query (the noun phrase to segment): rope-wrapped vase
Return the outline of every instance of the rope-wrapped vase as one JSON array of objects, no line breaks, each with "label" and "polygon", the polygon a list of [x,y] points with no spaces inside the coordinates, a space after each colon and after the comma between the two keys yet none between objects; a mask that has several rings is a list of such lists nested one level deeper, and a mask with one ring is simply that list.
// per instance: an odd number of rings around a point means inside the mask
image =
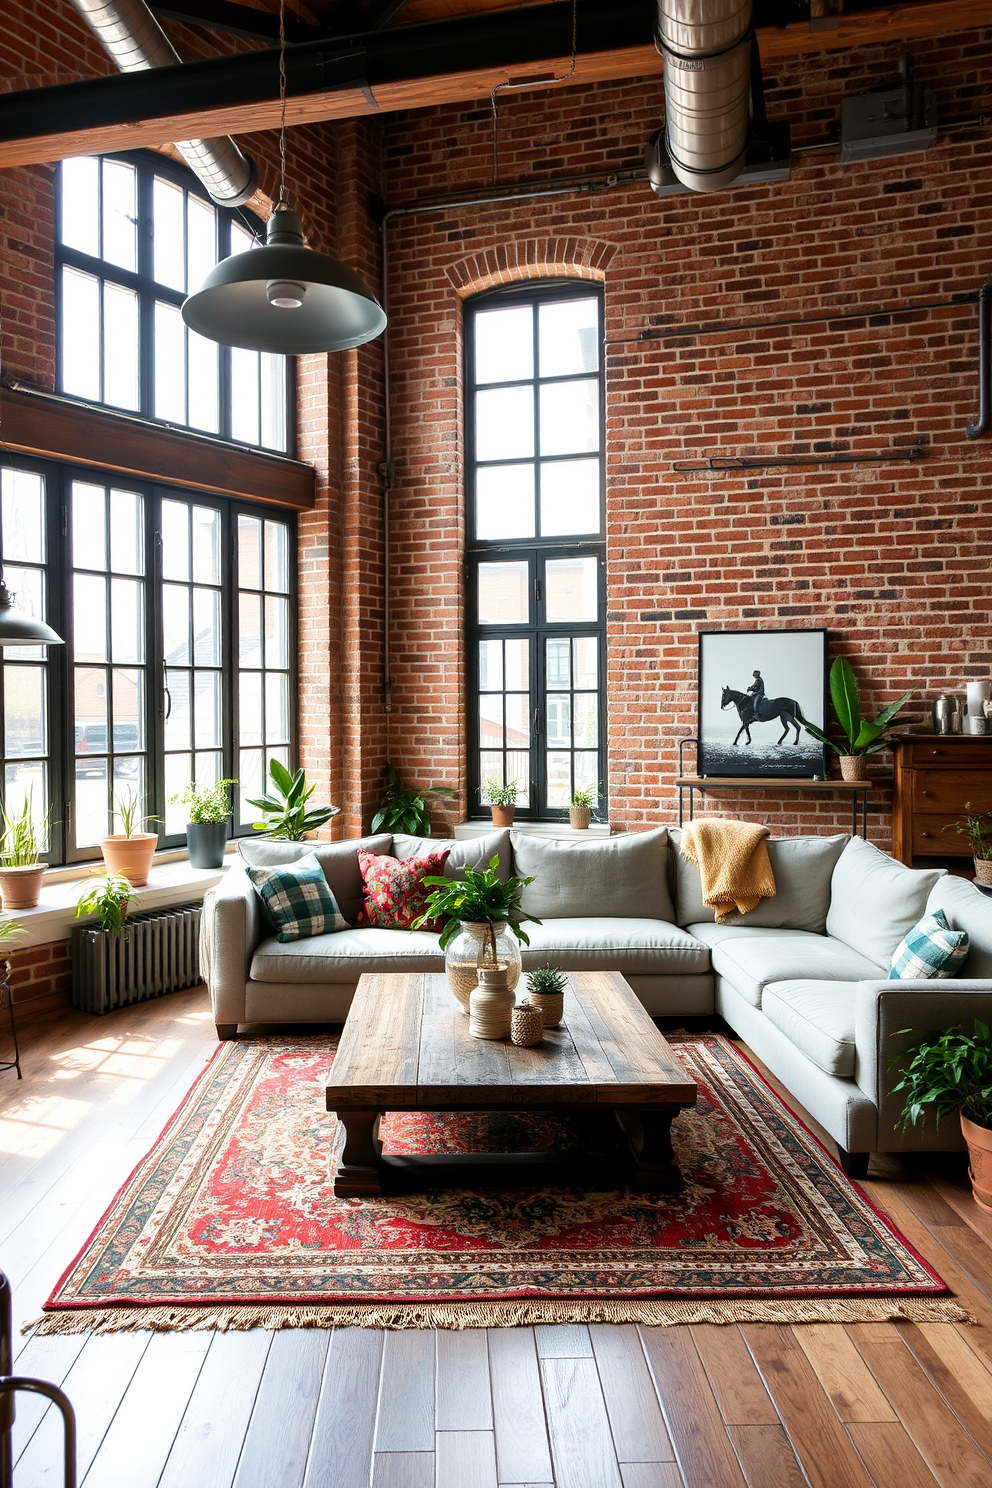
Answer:
[{"label": "rope-wrapped vase", "polygon": [[543,1038],[544,1026],[543,1014],[540,1008],[525,1002],[513,1008],[511,1018],[511,1040],[514,1045],[520,1047],[534,1047],[540,1044]]},{"label": "rope-wrapped vase", "polygon": [[506,964],[479,968],[477,985],[471,993],[469,1001],[469,1033],[476,1038],[497,1040],[509,1038],[511,1033],[511,1017],[515,1002],[514,993],[508,987]]}]

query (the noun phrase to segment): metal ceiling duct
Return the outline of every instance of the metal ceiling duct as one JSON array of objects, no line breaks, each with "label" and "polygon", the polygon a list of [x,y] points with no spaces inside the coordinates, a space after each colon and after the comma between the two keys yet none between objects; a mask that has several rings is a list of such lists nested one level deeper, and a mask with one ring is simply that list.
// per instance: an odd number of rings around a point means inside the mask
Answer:
[{"label": "metal ceiling duct", "polygon": [[663,55],[667,146],[672,168],[681,182],[697,192],[721,190],[732,183],[743,169],[746,157],[750,106],[751,60],[751,0],[657,0],[656,46]]},{"label": "metal ceiling duct", "polygon": [[[180,65],[181,59],[143,0],[72,0],[72,4],[122,71],[131,72]],[[255,190],[257,171],[255,165],[229,136],[177,142],[176,147],[216,204],[227,207],[236,207],[249,201]]]}]

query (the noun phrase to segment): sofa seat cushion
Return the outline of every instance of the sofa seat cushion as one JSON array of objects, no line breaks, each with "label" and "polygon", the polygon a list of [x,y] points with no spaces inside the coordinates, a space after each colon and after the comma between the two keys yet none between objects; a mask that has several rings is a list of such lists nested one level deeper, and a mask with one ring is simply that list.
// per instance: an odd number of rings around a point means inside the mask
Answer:
[{"label": "sofa seat cushion", "polygon": [[844,981],[798,980],[773,983],[765,987],[761,1004],[763,1013],[790,1041],[797,1049],[827,1074],[848,1078],[853,1077],[855,1070],[855,1007],[856,983]]},{"label": "sofa seat cushion", "polygon": [[[807,933],[793,929],[783,928],[745,926],[736,921],[719,924],[709,921],[695,922],[686,927],[689,933],[712,949],[732,939],[778,939],[795,938]],[[818,935],[814,937],[819,940],[824,937]]]},{"label": "sofa seat cushion", "polygon": [[695,974],[708,972],[710,968],[709,949],[684,930],[663,920],[644,918],[622,918],[611,916],[549,919],[539,925],[524,923],[531,945],[522,947],[523,965],[529,970],[550,961],[565,970],[605,970],[638,974]]},{"label": "sofa seat cushion", "polygon": [[775,982],[798,980],[843,981],[876,980],[888,972],[841,942],[828,937],[795,932],[775,937],[742,935],[729,939],[712,948],[711,954],[713,969],[728,980],[744,999],[756,1007],[761,1007],[764,988]]},{"label": "sofa seat cushion", "polygon": [[289,943],[280,943],[274,938],[264,939],[257,948],[251,962],[249,975],[252,981],[302,984],[309,983],[354,983],[364,972],[444,971],[444,956],[439,947],[439,936],[427,932],[363,927]]}]

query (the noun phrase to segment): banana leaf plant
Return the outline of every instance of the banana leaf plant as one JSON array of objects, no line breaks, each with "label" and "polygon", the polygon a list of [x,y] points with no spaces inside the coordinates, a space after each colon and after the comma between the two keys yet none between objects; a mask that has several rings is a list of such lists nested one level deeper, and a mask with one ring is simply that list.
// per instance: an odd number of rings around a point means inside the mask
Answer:
[{"label": "banana leaf plant", "polygon": [[249,800],[249,804],[263,811],[266,818],[253,824],[255,830],[277,840],[301,841],[340,812],[337,806],[306,807],[316,787],[307,787],[305,773],[302,768],[292,774],[280,761],[273,759],[270,763],[269,773],[273,788],[272,793]]},{"label": "banana leaf plant", "polygon": [[912,691],[907,691],[895,702],[886,707],[871,721],[865,719],[862,713],[859,687],[850,663],[845,657],[837,657],[830,668],[829,688],[834,711],[844,739],[844,744],[838,744],[823,731],[804,718],[799,720],[806,732],[838,754],[850,756],[871,754],[887,747],[885,736],[896,716],[912,696]]}]

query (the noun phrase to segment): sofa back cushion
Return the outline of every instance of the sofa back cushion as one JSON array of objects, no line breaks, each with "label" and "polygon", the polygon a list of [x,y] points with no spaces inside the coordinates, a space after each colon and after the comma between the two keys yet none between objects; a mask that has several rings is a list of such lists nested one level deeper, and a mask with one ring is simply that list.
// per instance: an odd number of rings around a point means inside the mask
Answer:
[{"label": "sofa back cushion", "polygon": [[992,980],[992,900],[984,895],[969,881],[948,873],[938,881],[931,891],[926,904],[927,913],[942,910],[951,929],[967,931],[970,945],[969,952],[961,969],[954,974],[959,977]]},{"label": "sofa back cushion", "polygon": [[462,840],[421,837],[399,834],[393,835],[391,854],[401,859],[442,851],[449,852],[443,873],[450,878],[458,878],[460,869],[467,865],[477,869],[485,868],[493,856],[498,856],[497,876],[504,882],[510,877],[512,858],[509,831],[502,830],[487,833],[480,837]]},{"label": "sofa back cushion", "polygon": [[524,889],[520,900],[525,911],[539,919],[597,917],[655,919],[674,923],[674,910],[667,880],[668,830],[662,828],[644,832],[632,832],[606,838],[577,840],[544,838],[529,833],[511,832],[515,874],[535,877],[535,882]]},{"label": "sofa back cushion", "polygon": [[392,852],[392,838],[390,834],[378,834],[373,836],[336,842],[322,842],[314,849],[311,843],[301,845],[313,849],[332,893],[349,925],[356,925],[364,902],[364,886],[358,859],[359,849],[382,854]]},{"label": "sofa back cushion", "polygon": [[826,932],[888,971],[895,950],[903,938],[923,916],[930,893],[945,871],[941,869],[915,870],[903,865],[861,838],[851,837],[832,872],[830,906],[826,919]]},{"label": "sofa back cushion", "polygon": [[[823,934],[830,901],[831,876],[849,838],[844,835],[793,837],[767,840],[766,845],[776,887],[775,895],[760,902],[755,909],[733,920],[735,926],[755,926],[774,929],[785,928]],[[714,911],[703,903],[699,869],[681,855],[679,831],[670,832],[677,923],[682,926],[715,921]]]}]

